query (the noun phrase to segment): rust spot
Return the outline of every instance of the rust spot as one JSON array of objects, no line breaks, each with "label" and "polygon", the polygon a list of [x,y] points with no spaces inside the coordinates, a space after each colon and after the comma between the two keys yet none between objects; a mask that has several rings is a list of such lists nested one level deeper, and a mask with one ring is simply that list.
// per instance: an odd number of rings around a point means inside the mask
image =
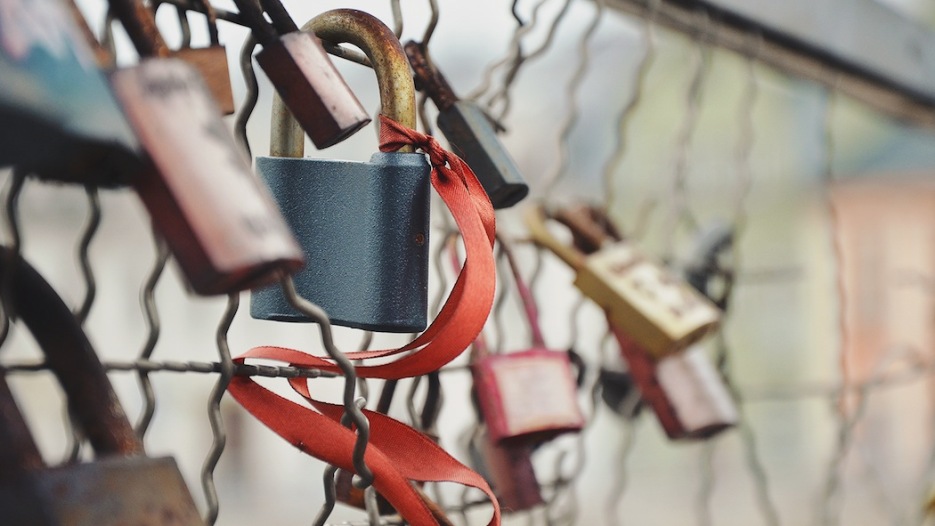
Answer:
[{"label": "rust spot", "polygon": [[417,245],[421,246],[425,244],[425,237],[424,233],[418,233],[414,236],[414,240]]}]

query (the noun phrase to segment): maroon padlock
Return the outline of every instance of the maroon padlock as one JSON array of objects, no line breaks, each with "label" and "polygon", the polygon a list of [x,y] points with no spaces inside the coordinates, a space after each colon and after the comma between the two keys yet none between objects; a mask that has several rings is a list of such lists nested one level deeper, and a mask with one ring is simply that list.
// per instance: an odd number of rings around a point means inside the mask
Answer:
[{"label": "maroon padlock", "polygon": [[619,343],[621,352],[644,399],[653,410],[667,436],[671,439],[706,439],[736,425],[739,417],[735,404],[722,380],[702,346],[693,346],[682,352],[669,355],[657,361],[618,328],[610,326]]},{"label": "maroon padlock", "polygon": [[[267,21],[262,10],[254,0],[235,0],[241,16],[263,48],[257,55],[257,61],[279,94],[282,101],[301,126],[317,148],[322,149],[342,141],[370,122],[370,118],[327,55],[320,40],[312,31],[300,30],[278,0],[263,0],[263,6],[272,23]],[[282,134],[291,137],[291,132]]]},{"label": "maroon padlock", "polygon": [[490,437],[485,426],[482,426],[469,443],[469,457],[473,468],[485,478],[493,489],[503,512],[506,513],[526,511],[544,503],[540,486],[537,480],[531,458],[533,446],[526,444],[511,445],[495,443]]},{"label": "maroon padlock", "polygon": [[479,354],[472,366],[479,405],[487,425],[490,438],[494,443],[537,444],[565,433],[579,431],[584,425],[584,419],[578,404],[575,377],[568,354],[547,349],[538,321],[538,311],[531,293],[522,278],[512,250],[503,238],[498,237],[501,249],[508,261],[530,327],[532,347],[527,350],[505,354]]},{"label": "maroon padlock", "polygon": [[146,152],[149,164],[132,182],[153,219],[155,227],[168,243],[193,290],[200,294],[229,293],[248,289],[272,282],[283,274],[298,270],[304,263],[303,253],[265,187],[252,173],[247,157],[234,141],[198,71],[180,59],[168,58],[169,51],[158,32],[152,14],[140,0],[110,0],[111,5],[141,56],[140,64],[112,72],[111,79],[113,89]]}]

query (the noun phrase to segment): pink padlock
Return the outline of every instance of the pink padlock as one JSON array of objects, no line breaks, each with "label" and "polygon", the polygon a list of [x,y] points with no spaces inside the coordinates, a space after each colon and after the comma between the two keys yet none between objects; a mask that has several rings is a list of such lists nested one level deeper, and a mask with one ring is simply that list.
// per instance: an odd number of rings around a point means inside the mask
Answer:
[{"label": "pink padlock", "polygon": [[472,365],[478,402],[487,424],[490,440],[495,443],[522,444],[537,444],[562,434],[582,430],[584,419],[578,404],[576,383],[568,353],[547,349],[538,320],[538,312],[531,292],[524,282],[509,244],[499,237],[501,248],[508,261],[530,327],[532,346],[529,350],[505,354],[479,353]]}]

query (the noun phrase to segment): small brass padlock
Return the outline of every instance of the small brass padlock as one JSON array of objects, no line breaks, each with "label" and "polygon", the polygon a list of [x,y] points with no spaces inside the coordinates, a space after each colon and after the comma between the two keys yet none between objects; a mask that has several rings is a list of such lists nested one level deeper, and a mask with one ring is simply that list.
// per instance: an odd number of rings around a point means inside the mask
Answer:
[{"label": "small brass padlock", "polygon": [[653,359],[620,329],[612,328],[619,344],[621,352],[645,401],[653,410],[667,436],[672,440],[708,438],[736,425],[739,417],[735,404],[723,381],[701,346],[694,346],[682,352],[665,356],[658,360]]},{"label": "small brass padlock", "polygon": [[[612,323],[623,330],[655,357],[660,357],[683,350],[704,336],[719,324],[721,313],[717,308],[680,278],[649,259],[632,244],[613,238],[595,222],[594,210],[582,207],[576,211],[565,209],[554,217],[570,227],[579,238],[589,237],[595,252],[587,255],[558,241],[546,227],[546,211],[540,205],[529,209],[525,218],[534,242],[552,251],[577,272],[575,283],[582,293],[607,311]],[[604,232],[596,237],[592,233],[596,231]]]},{"label": "small brass padlock", "polygon": [[[382,332],[417,332],[426,327],[429,258],[430,166],[424,154],[414,152],[407,146],[395,152],[376,152],[368,163],[304,158],[304,145],[299,127],[283,104],[274,98],[271,156],[256,158],[257,170],[266,182],[298,238],[310,264],[294,277],[298,293],[321,306],[334,324]],[[369,56],[376,72],[381,94],[381,113],[407,127],[414,128],[416,116],[414,89],[406,56],[391,30],[372,16],[357,10],[343,9],[323,13],[307,25],[331,42],[351,41]],[[257,319],[299,322],[311,321],[291,306],[278,286],[253,291],[250,314]]]},{"label": "small brass padlock", "polygon": [[525,198],[529,191],[514,161],[498,138],[490,119],[474,101],[459,100],[445,78],[425,57],[420,44],[410,41],[404,46],[415,74],[417,88],[428,94],[439,110],[437,121],[438,126],[445,136],[454,152],[466,162],[476,174],[496,209],[509,208]]},{"label": "small brass padlock", "polygon": [[158,32],[151,12],[138,0],[112,0],[111,5],[143,58],[137,66],[116,70],[111,77],[113,88],[148,155],[149,164],[133,181],[135,189],[152,217],[156,228],[166,240],[193,290],[201,295],[235,292],[275,281],[282,272],[292,273],[303,265],[302,253],[275,204],[262,184],[253,174],[244,153],[234,141],[200,75],[193,67],[178,59],[168,58],[169,52]]},{"label": "small brass padlock", "polygon": [[68,399],[68,405],[95,451],[96,461],[52,468],[46,468],[0,370],[0,524],[7,526],[108,526],[165,524],[168,517],[176,526],[196,526],[204,524],[173,458],[146,458],[142,444],[126,416],[101,364],[86,336],[70,310],[47,282],[17,254],[9,249],[0,249],[0,280],[11,285],[2,291],[5,312],[16,312],[18,320],[25,324],[43,351],[46,362],[55,374]]},{"label": "small brass padlock", "polygon": [[[201,48],[192,48],[190,43],[176,50],[172,51],[171,56],[180,59],[193,66],[201,74],[208,89],[223,115],[229,115],[234,113],[235,109],[226,48],[220,43],[216,12],[210,0],[193,0],[194,6],[197,10],[203,12],[206,19],[210,46]],[[153,3],[152,9],[154,14],[164,0],[159,0]],[[187,17],[186,12],[184,8],[176,6],[180,17]]]},{"label": "small brass padlock", "polygon": [[144,165],[137,140],[97,63],[93,38],[88,41],[82,27],[84,21],[79,12],[62,0],[0,0],[0,168],[14,165],[43,179],[106,186],[124,185]]},{"label": "small brass padlock", "polygon": [[342,141],[370,122],[370,118],[326,53],[319,38],[307,25],[300,30],[279,2],[263,1],[273,24],[268,23],[255,0],[235,0],[241,15],[250,27],[255,38],[264,48],[256,57],[259,64],[294,118],[307,134],[317,148],[322,149]]}]

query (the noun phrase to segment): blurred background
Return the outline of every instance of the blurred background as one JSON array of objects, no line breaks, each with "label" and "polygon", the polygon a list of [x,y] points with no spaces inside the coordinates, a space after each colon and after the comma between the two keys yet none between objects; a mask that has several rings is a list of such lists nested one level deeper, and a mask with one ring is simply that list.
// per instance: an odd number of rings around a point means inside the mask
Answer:
[{"label": "blurred background", "polygon": [[[508,130],[502,137],[532,189],[530,199],[556,204],[584,201],[606,206],[623,230],[646,251],[674,264],[685,259],[702,229],[724,223],[734,228],[736,285],[722,333],[704,342],[736,389],[743,425],[711,440],[692,444],[668,442],[649,410],[628,421],[593,400],[586,388],[579,397],[589,423],[584,433],[555,440],[535,453],[534,463],[548,506],[504,519],[509,524],[751,525],[890,525],[923,523],[925,505],[935,485],[935,360],[932,349],[935,338],[935,183],[935,134],[886,117],[866,105],[807,80],[791,77],[760,63],[589,1],[520,0],[511,7],[527,25],[519,39],[527,57],[510,83],[492,64],[509,56],[517,25],[509,2],[438,0],[439,23],[431,40],[432,58],[461,97],[479,96]],[[220,406],[228,442],[214,473],[220,504],[218,525],[309,524],[323,503],[322,463],[299,453],[225,397]],[[157,262],[146,212],[131,191],[102,191],[102,223],[88,250],[97,292],[85,328],[105,361],[133,361],[152,332],[140,304],[140,291]],[[598,308],[580,301],[571,271],[558,260],[529,246],[520,216],[526,202],[498,214],[499,228],[518,242],[518,256],[539,304],[547,344],[554,349],[574,348],[590,364],[624,368]],[[73,306],[82,303],[87,287],[75,254],[89,215],[88,197],[81,188],[28,182],[18,202],[24,254]],[[199,506],[205,507],[201,470],[215,439],[207,416],[215,375],[157,372],[150,375],[155,395],[155,417],[144,439],[149,455],[175,455]],[[171,261],[154,290],[160,325],[153,360],[217,361],[216,333],[227,299],[190,296]],[[71,440],[61,393],[50,373],[12,374],[11,381],[49,463],[62,461]],[[316,326],[251,320],[245,293],[227,338],[234,356],[263,343],[323,353]],[[464,356],[442,371],[444,402],[438,426],[443,447],[466,462],[465,440],[477,423],[469,400],[470,377]],[[508,279],[487,334],[502,350],[519,350],[529,345],[528,328]],[[272,87],[258,68],[259,100],[246,128],[254,156],[268,153]],[[371,12],[392,26],[390,2],[283,1],[299,24],[330,8],[353,7]],[[329,150],[306,149],[308,156],[366,160],[378,147],[371,127]],[[368,111],[379,108],[375,77],[368,68],[334,59]],[[221,21],[219,38],[227,47],[236,101],[246,93],[238,58],[247,30]],[[421,40],[431,14],[428,2],[402,2],[403,40]],[[27,330],[15,327],[3,350],[4,363],[26,363],[40,358]],[[117,371],[111,376],[131,418],[140,415],[144,403],[136,373]],[[925,0],[887,0],[889,7],[935,30],[935,4]],[[423,388],[403,380],[389,414],[408,422],[407,399],[420,401]],[[451,508],[482,496],[445,483],[429,492]],[[170,45],[181,41],[174,9],[165,6],[156,17]],[[97,32],[103,29],[105,1],[79,0],[80,7]],[[343,379],[313,380],[314,393],[338,402]],[[118,23],[114,27],[120,65],[138,60]],[[336,327],[339,348],[354,351],[364,338],[362,332]],[[328,522],[365,521],[365,513],[338,505]],[[451,272],[430,274],[430,298],[451,285]],[[408,336],[376,334],[370,348],[398,347]],[[486,524],[490,507],[478,505],[463,515],[469,524]],[[194,43],[208,42],[201,17],[191,16]],[[432,220],[443,226],[445,207],[435,201]],[[292,397],[282,379],[260,382]],[[371,408],[382,382],[369,381]],[[889,35],[866,35],[865,47]],[[217,7],[235,10],[231,1],[217,1]],[[638,103],[623,112],[638,91]]]}]

